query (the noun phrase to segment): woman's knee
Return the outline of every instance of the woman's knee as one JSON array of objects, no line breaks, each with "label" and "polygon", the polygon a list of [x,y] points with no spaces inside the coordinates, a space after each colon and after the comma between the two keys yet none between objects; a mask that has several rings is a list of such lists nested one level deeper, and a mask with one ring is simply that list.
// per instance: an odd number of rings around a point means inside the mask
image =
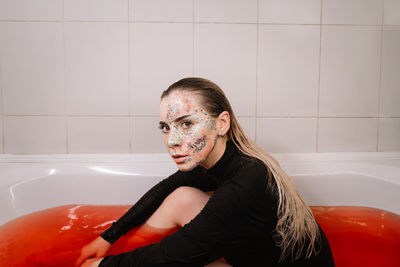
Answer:
[{"label": "woman's knee", "polygon": [[181,186],[173,191],[166,199],[165,201],[168,202],[172,205],[176,206],[178,208],[189,208],[201,204],[199,205],[205,204],[208,200],[210,196],[204,192],[199,189],[193,187],[185,186]]},{"label": "woman's knee", "polygon": [[187,186],[181,186],[172,192],[165,200],[165,205],[167,205],[178,221],[178,224],[183,225],[187,223],[197,215],[205,205],[211,196],[196,188]]},{"label": "woman's knee", "polygon": [[154,227],[165,228],[185,225],[197,215],[205,205],[210,197],[211,196],[194,187],[183,186],[178,188],[168,195],[165,199],[161,205],[152,215],[146,222],[148,224]]}]

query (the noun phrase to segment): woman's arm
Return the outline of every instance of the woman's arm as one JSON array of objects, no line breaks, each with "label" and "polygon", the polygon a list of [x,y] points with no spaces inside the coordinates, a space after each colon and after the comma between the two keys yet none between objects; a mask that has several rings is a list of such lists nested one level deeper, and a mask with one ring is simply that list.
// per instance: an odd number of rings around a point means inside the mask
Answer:
[{"label": "woman's arm", "polygon": [[199,170],[195,170],[185,173],[178,171],[162,181],[149,190],[139,201],[108,229],[93,241],[82,248],[80,256],[74,265],[79,266],[88,259],[94,257],[104,257],[112,244],[118,240],[120,236],[126,234],[131,229],[141,224],[149,218],[160,205],[167,196],[178,187],[186,185],[199,188],[204,191],[213,189],[214,187],[213,183],[208,179],[199,179],[197,174]]},{"label": "woman's arm", "polygon": [[197,169],[187,173],[179,171],[176,172],[153,187],[146,193],[119,219],[109,228],[101,234],[102,238],[111,244],[115,242],[123,235],[133,228],[145,222],[161,204],[167,196],[180,186],[190,186],[205,190],[210,190],[209,185],[205,179],[198,179],[196,173]]},{"label": "woman's arm", "polygon": [[237,229],[236,224],[246,217],[247,207],[253,205],[253,192],[250,192],[234,181],[217,189],[200,213],[190,222],[176,232],[164,238],[161,242],[142,247],[130,252],[112,256],[105,257],[100,263],[99,267],[118,267],[133,266],[137,267],[146,266],[203,266],[216,260],[224,256],[224,249],[230,244],[237,242],[238,237],[234,234]]}]

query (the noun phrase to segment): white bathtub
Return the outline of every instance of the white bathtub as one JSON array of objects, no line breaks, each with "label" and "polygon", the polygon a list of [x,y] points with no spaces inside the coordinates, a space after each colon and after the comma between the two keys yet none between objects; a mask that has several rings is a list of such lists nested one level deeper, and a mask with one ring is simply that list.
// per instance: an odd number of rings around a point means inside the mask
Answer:
[{"label": "white bathtub", "polygon": [[[36,211],[56,206],[68,204],[131,204],[138,200],[143,193],[153,185],[176,170],[176,166],[167,154],[137,154],[133,155],[33,155],[1,155],[0,160],[0,225],[16,217]],[[318,205],[365,206],[378,208],[400,214],[400,152],[370,153],[274,154],[289,175],[293,178],[299,191],[309,205]]]}]

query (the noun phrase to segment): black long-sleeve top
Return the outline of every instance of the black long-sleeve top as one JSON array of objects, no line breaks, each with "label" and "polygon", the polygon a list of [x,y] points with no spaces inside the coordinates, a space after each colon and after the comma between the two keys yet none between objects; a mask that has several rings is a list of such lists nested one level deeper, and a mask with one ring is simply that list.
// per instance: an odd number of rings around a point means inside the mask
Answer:
[{"label": "black long-sleeve top", "polygon": [[277,221],[277,198],[268,185],[269,176],[267,167],[259,160],[240,153],[233,143],[228,141],[224,154],[214,166],[207,170],[200,166],[188,172],[178,171],[156,185],[151,189],[123,216],[101,235],[108,242],[113,243],[130,230],[146,221],[161,204],[168,195],[180,186],[190,186],[206,191],[215,191],[203,209],[192,221],[157,243],[142,247],[130,252],[105,257],[98,267],[105,267],[130,266],[134,267],[151,266],[174,266],[201,267],[223,257],[234,267],[273,266],[310,266],[326,267],[335,266],[328,241],[321,229],[321,251],[307,259],[303,256],[293,263],[290,256],[280,263],[277,262],[282,251],[276,245],[273,239],[274,231]]}]

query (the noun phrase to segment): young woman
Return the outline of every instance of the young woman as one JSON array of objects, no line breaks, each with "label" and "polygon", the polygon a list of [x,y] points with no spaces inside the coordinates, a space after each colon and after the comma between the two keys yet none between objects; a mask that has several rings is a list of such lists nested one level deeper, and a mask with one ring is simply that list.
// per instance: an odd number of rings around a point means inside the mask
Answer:
[{"label": "young woman", "polygon": [[[134,266],[233,266],[237,267],[270,266],[308,266],[329,267],[334,265],[328,240],[315,220],[309,208],[297,192],[292,181],[279,166],[278,162],[247,137],[237,120],[223,91],[214,83],[208,80],[199,78],[185,78],[171,85],[161,96],[160,111],[160,128],[164,137],[164,143],[169,153],[177,165],[179,170],[152,188],[125,214],[99,237],[83,248],[77,264],[83,263],[83,267]],[[161,242],[149,245],[130,252],[103,258],[110,247],[120,236],[126,234],[130,229],[143,223],[152,228],[170,229],[180,226],[179,230],[165,237]],[[222,256],[227,262],[221,261]]]}]

